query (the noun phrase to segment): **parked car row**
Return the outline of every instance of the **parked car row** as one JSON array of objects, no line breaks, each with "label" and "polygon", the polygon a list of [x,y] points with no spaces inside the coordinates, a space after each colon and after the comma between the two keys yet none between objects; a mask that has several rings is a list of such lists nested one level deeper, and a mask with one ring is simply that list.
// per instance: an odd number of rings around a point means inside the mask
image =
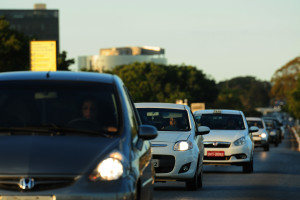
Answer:
[{"label": "parked car row", "polygon": [[152,199],[154,182],[177,181],[185,182],[186,188],[190,190],[196,190],[202,187],[203,182],[203,165],[237,165],[242,167],[244,173],[253,173],[253,162],[254,146],[263,146],[264,150],[269,151],[269,142],[274,142],[276,146],[284,135],[276,125],[274,120],[267,118],[246,118],[242,111],[221,109],[217,110],[200,110],[193,113],[189,106],[169,103],[134,103],[128,90],[120,78],[114,75],[83,72],[12,72],[8,73],[0,73],[0,146],[1,150],[0,181],[0,187],[1,199],[42,199],[46,200],[83,199],[132,199],[136,200]]}]

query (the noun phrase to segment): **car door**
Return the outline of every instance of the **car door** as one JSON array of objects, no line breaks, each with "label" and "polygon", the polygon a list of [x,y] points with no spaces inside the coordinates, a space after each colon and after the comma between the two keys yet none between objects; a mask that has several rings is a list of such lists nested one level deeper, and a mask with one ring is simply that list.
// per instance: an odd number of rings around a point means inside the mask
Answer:
[{"label": "car door", "polygon": [[125,86],[124,87],[126,94],[126,99],[129,106],[129,111],[130,115],[133,132],[132,137],[132,160],[138,171],[137,190],[139,190],[138,193],[144,196],[137,199],[151,199],[153,189],[154,177],[154,168],[152,162],[151,164],[152,156],[151,149],[151,145],[149,141],[139,138],[138,134],[139,126],[142,124],[129,92]]}]

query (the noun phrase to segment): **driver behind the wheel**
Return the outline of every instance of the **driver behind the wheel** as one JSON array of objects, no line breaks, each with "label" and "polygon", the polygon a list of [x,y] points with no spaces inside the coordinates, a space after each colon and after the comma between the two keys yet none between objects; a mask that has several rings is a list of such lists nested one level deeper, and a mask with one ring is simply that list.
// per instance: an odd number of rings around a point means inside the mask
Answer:
[{"label": "driver behind the wheel", "polygon": [[97,105],[94,100],[90,99],[88,99],[84,101],[81,108],[82,116],[83,117],[87,119],[94,120],[98,119],[97,118],[97,113],[98,115],[97,110],[98,110]]}]

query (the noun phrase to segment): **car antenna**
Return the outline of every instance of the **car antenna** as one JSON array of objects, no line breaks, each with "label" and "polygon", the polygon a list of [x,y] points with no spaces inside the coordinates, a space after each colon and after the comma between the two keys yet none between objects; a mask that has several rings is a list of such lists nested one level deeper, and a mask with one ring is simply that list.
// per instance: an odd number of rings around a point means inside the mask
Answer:
[{"label": "car antenna", "polygon": [[46,78],[50,78],[50,71],[48,71],[46,75]]}]

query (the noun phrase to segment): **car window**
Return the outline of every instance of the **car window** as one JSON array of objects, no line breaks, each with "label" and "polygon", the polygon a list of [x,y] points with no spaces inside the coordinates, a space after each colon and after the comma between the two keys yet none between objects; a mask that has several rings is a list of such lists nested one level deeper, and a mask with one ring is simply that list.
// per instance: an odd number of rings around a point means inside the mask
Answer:
[{"label": "car window", "polygon": [[245,127],[242,115],[232,114],[197,114],[196,116],[195,114],[196,121],[198,126],[206,126],[213,130],[243,130],[246,128]]},{"label": "car window", "polygon": [[119,105],[118,97],[115,89],[112,84],[107,84],[86,82],[41,81],[30,81],[22,82],[16,81],[10,82],[2,83],[0,87],[0,128],[25,127],[45,127],[47,126],[65,128],[70,128],[95,131],[107,132],[115,134],[119,131],[120,124]]},{"label": "car window", "polygon": [[189,131],[190,127],[188,115],[186,110],[169,109],[159,108],[138,108],[138,111],[141,118],[143,124],[147,124],[155,126],[159,131]]},{"label": "car window", "polygon": [[257,128],[263,129],[264,128],[263,125],[262,121],[258,120],[254,121],[255,120],[247,120],[248,125],[249,127],[254,126],[259,127]]}]

